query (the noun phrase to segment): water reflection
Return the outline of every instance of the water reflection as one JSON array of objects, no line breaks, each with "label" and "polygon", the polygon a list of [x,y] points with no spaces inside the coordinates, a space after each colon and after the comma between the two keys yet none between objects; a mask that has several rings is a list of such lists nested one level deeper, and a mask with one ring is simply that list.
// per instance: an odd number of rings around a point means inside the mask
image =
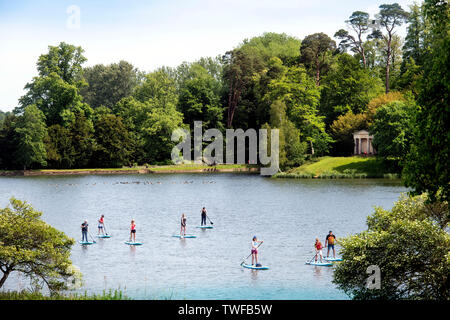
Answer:
[{"label": "water reflection", "polygon": [[250,270],[251,272],[251,277],[252,281],[256,281],[258,278],[258,272],[260,271],[252,269]]}]

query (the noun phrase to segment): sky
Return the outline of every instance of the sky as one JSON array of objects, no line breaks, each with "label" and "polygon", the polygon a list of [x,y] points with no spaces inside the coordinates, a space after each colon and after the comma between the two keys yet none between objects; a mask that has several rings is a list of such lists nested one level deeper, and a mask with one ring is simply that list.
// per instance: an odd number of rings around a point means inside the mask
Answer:
[{"label": "sky", "polygon": [[[82,0],[33,0],[0,0],[0,111],[10,111],[17,106],[18,100],[25,92],[23,87],[37,75],[36,63],[39,56],[48,52],[48,45],[56,46],[61,42],[80,46],[85,50],[84,55],[88,60],[83,66],[91,66],[97,64],[108,64],[126,60],[142,71],[148,72],[162,66],[175,67],[185,61],[194,61],[202,57],[214,57],[238,46],[244,39],[261,35],[265,32],[273,32],[284,33],[301,39],[312,33],[323,32],[332,37],[336,31],[342,28],[346,29],[345,22],[354,11],[366,11],[373,17],[378,12],[380,4],[397,2],[407,11],[414,0],[378,0],[219,0],[161,0],[157,1],[131,0]],[[405,37],[405,26],[399,30],[399,35]]]}]

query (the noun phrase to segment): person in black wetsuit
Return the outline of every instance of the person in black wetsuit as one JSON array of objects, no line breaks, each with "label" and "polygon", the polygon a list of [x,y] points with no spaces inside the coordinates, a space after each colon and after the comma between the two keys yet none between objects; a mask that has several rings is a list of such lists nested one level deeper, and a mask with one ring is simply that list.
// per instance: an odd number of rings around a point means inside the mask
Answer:
[{"label": "person in black wetsuit", "polygon": [[185,236],[186,234],[186,220],[187,220],[185,215],[183,212],[181,219],[181,223],[180,236]]},{"label": "person in black wetsuit", "polygon": [[201,226],[208,224],[206,222],[207,212],[205,207],[203,207],[203,209],[201,211]]},{"label": "person in black wetsuit", "polygon": [[81,225],[82,237],[82,242],[86,242],[90,241],[88,239],[88,223],[86,219]]}]

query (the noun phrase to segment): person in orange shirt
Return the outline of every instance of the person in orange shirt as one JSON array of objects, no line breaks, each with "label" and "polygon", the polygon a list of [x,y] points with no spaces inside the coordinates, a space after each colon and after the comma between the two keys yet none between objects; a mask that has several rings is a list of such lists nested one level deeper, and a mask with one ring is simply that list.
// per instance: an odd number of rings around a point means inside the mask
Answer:
[{"label": "person in orange shirt", "polygon": [[335,258],[335,250],[334,245],[336,241],[336,236],[331,232],[333,231],[329,231],[329,233],[326,237],[325,243],[325,247],[328,247],[327,255],[327,259],[329,257],[330,249],[334,250],[333,251],[333,258]]}]

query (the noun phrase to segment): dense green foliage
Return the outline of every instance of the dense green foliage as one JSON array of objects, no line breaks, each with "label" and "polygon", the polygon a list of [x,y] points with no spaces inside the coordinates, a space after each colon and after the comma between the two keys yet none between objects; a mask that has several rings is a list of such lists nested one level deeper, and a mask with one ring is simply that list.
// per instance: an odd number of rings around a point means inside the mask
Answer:
[{"label": "dense green foliage", "polygon": [[[216,128],[223,132],[228,128],[243,129],[280,128],[280,162],[282,171],[298,166],[311,157],[328,155],[348,156],[353,154],[353,132],[363,129],[372,131],[377,157],[387,160],[397,159],[400,166],[408,165],[403,172],[408,185],[418,192],[430,191],[430,198],[439,191],[447,198],[448,186],[448,16],[448,2],[427,0],[422,4],[414,4],[407,10],[396,3],[380,5],[374,19],[365,11],[353,11],[346,22],[348,30],[340,29],[333,35],[339,42],[320,32],[308,35],[302,39],[282,33],[266,33],[243,41],[234,48],[217,57],[203,57],[193,62],[184,62],[176,67],[162,67],[150,72],[142,72],[126,61],[106,65],[82,66],[87,61],[83,49],[63,42],[48,49],[37,61],[37,75],[25,87],[26,91],[13,113],[0,113],[0,169],[115,167],[169,163],[172,148],[171,133],[175,128],[188,128],[193,132],[194,121],[202,121],[203,129]],[[398,36],[395,30],[407,23],[407,34],[405,40]]]},{"label": "dense green foliage", "polygon": [[423,73],[421,77],[418,103],[420,107],[416,116],[412,147],[408,156],[404,172],[407,185],[413,188],[416,194],[428,192],[432,201],[438,200],[449,201],[449,179],[450,133],[448,129],[450,108],[449,100],[450,86],[449,70],[448,66],[450,59],[450,9],[448,3],[444,1],[429,0],[424,2],[424,12],[429,25],[429,31],[424,39],[427,50],[423,58]]},{"label": "dense green foliage", "polygon": [[12,198],[8,207],[0,210],[0,270],[2,274],[0,281],[0,288],[2,287],[10,274],[14,272],[19,272],[30,279],[35,289],[45,288],[53,292],[67,289],[70,284],[80,279],[80,274],[73,266],[70,260],[71,247],[74,243],[73,239],[69,238],[62,232],[50,226],[40,219],[42,213],[35,210],[25,202]]},{"label": "dense green foliage", "polygon": [[[343,262],[336,266],[333,282],[342,290],[354,299],[427,299],[448,300],[450,296],[450,254],[448,250],[450,243],[450,235],[445,230],[449,222],[448,205],[437,204],[431,205],[426,203],[426,194],[413,198],[405,197],[400,199],[391,210],[376,208],[374,213],[367,218],[368,230],[339,240]],[[370,266],[378,266],[381,272],[380,279],[380,288],[367,288],[367,282],[369,275],[366,270]]]}]

